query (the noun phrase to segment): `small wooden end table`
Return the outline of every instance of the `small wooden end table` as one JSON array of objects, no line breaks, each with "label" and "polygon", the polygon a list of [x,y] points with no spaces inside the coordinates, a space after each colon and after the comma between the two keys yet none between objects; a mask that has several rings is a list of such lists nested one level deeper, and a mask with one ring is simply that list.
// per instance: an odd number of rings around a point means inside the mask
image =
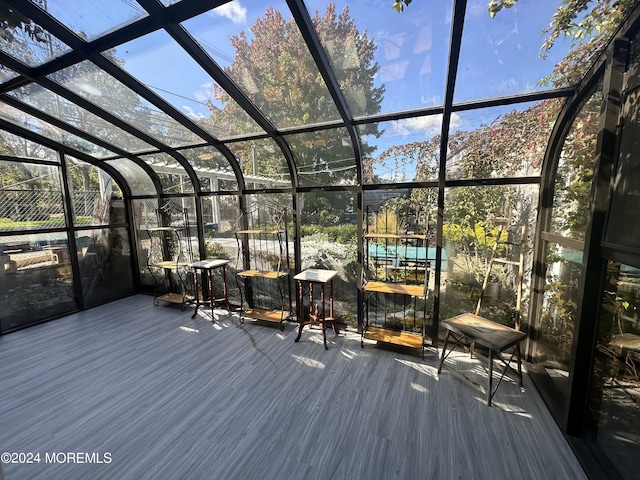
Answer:
[{"label": "small wooden end table", "polygon": [[[333,307],[334,289],[333,280],[338,272],[333,270],[315,269],[307,269],[293,277],[298,283],[298,309],[299,331],[295,341],[296,343],[300,340],[304,325],[322,325],[324,346],[328,351],[328,346],[326,336],[326,324],[330,322],[336,335],[339,334],[333,313]],[[308,318],[305,319],[304,296],[304,289],[305,283],[308,287],[309,293],[309,305]],[[326,300],[325,288],[328,283],[330,287],[329,300],[329,315],[326,316],[325,304]],[[320,287],[320,298],[321,306],[314,303],[314,288],[316,285]]]},{"label": "small wooden end table", "polygon": [[[216,303],[224,303],[228,311],[232,311],[228,298],[226,276],[226,265],[231,261],[224,259],[207,259],[192,263],[188,266],[192,269],[194,277],[195,295],[196,304],[192,318],[196,317],[200,305],[205,305],[210,304],[212,316],[213,318],[213,310]],[[222,269],[221,274],[223,289],[223,296],[220,298],[216,298],[214,293],[213,278],[213,272],[217,269]],[[206,290],[208,293],[208,300],[200,299],[198,276],[201,272],[205,281],[205,285],[203,285],[203,297]]]}]

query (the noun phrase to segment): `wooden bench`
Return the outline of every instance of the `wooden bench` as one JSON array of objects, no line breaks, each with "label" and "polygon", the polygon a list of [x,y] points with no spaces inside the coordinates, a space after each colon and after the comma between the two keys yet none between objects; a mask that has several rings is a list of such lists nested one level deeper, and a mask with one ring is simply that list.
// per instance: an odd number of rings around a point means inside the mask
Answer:
[{"label": "wooden bench", "polygon": [[[447,330],[438,371],[439,375],[444,362],[451,352],[459,345],[466,345],[470,347],[470,352],[473,357],[475,345],[485,347],[488,351],[488,387],[486,391],[487,399],[487,405],[491,406],[491,401],[508,369],[517,374],[520,386],[522,386],[521,351],[520,344],[526,337],[526,333],[514,329],[471,313],[465,313],[446,320],[440,324]],[[504,365],[504,369],[494,389],[493,384],[493,358],[498,358]],[[481,385],[454,369],[450,369],[451,372],[461,375],[464,379],[484,390]],[[507,361],[503,358],[502,353],[511,347],[515,347]],[[513,369],[510,365],[515,355],[517,363],[517,370]],[[451,338],[456,341],[447,352],[447,347]]]}]

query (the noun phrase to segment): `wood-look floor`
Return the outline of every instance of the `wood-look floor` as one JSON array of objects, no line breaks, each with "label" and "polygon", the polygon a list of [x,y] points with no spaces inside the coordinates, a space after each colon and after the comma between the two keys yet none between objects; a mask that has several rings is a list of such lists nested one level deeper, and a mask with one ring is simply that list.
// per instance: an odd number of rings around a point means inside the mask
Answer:
[{"label": "wood-look floor", "polygon": [[[587,478],[528,378],[522,390],[514,381],[503,382],[489,408],[483,394],[445,369],[437,376],[437,353],[427,351],[426,359],[377,347],[371,342],[362,349],[356,332],[328,333],[329,351],[324,350],[320,329],[305,330],[299,343],[295,343],[296,325],[286,322],[284,331],[248,322],[243,325],[223,311],[214,324],[206,307],[192,320],[192,307],[184,312],[169,303],[154,307],[150,296],[136,296],[0,337],[0,452],[40,453],[40,464],[2,464],[5,480],[98,479],[245,479],[578,479]],[[110,457],[110,464],[45,463],[45,454],[55,452],[96,454],[94,460]],[[485,369],[460,352],[447,361],[477,375],[481,383]]]}]

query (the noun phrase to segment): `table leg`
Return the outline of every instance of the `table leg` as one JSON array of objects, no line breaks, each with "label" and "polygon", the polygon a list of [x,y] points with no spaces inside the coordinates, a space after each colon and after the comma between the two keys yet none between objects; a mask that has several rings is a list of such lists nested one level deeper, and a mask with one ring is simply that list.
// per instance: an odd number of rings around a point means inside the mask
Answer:
[{"label": "table leg", "polygon": [[194,294],[196,302],[195,303],[195,309],[193,314],[191,318],[195,318],[197,314],[200,303],[199,289],[198,278],[198,271],[194,269],[193,273],[194,277]]},{"label": "table leg", "polygon": [[492,379],[493,371],[493,350],[489,348],[488,359],[488,384],[487,401],[487,405],[491,407],[493,377]]},{"label": "table leg", "polygon": [[519,384],[520,387],[524,386],[523,385],[523,380],[521,364],[521,356],[520,343],[516,344],[516,350],[518,366]]},{"label": "table leg", "polygon": [[303,300],[304,296],[303,287],[303,282],[298,281],[298,301],[299,329],[298,334],[294,341],[297,342],[301,339],[302,331],[304,324],[304,307]]},{"label": "table leg", "polygon": [[222,265],[222,272],[223,290],[224,300],[229,313],[233,312],[232,311],[231,306],[228,299],[228,294],[226,278],[226,265]]},{"label": "table leg", "polygon": [[442,353],[437,373],[440,374],[444,361],[446,357],[446,351],[448,343],[450,333],[449,329],[448,331],[444,341]]},{"label": "table leg", "polygon": [[326,350],[328,350],[328,348],[326,336],[326,320],[325,309],[325,284],[322,284],[321,289],[321,297],[322,309],[321,313],[322,317],[322,328],[324,345]]}]

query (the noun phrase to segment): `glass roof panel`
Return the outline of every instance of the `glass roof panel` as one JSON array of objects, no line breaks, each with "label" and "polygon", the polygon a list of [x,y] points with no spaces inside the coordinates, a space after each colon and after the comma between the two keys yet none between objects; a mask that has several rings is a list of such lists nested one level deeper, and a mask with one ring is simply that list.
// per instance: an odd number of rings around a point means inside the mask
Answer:
[{"label": "glass roof panel", "polygon": [[259,0],[238,1],[228,3],[183,23],[186,29],[237,84],[241,86],[248,97],[276,127],[282,128],[341,119],[315,63],[287,6],[284,1],[271,2],[269,7]]},{"label": "glass roof panel", "polygon": [[27,17],[10,8],[6,7],[2,11],[7,17],[3,18],[2,33],[0,37],[0,50],[18,61],[31,67],[39,66],[71,50],[69,46],[65,44],[42,27]]},{"label": "glass roof panel", "polygon": [[[264,131],[228,96],[222,93],[221,89],[201,67],[162,29],[118,46],[115,50],[116,63],[138,79],[173,106],[195,121],[214,136],[223,139],[242,134],[259,133]],[[220,122],[210,119],[212,113],[221,108],[227,103],[234,114],[234,122]],[[215,96],[225,97],[221,100]],[[109,51],[106,55],[114,51]]]},{"label": "glass roof panel", "polygon": [[291,187],[291,179],[289,169],[281,150],[271,138],[240,142],[227,145],[240,163],[246,185],[246,188],[287,188]]},{"label": "glass roof panel", "polygon": [[165,153],[157,153],[138,157],[142,160],[154,170],[158,177],[162,186],[164,193],[190,193],[194,191],[193,185],[185,169],[176,159]]},{"label": "glass roof panel", "polygon": [[202,191],[234,191],[238,189],[237,179],[229,162],[218,150],[210,146],[180,150],[180,154],[186,158],[194,169],[200,181]]},{"label": "glass roof panel", "polygon": [[363,180],[364,184],[379,183],[398,183],[416,181],[437,181],[439,169],[440,147],[440,136],[442,125],[442,114],[433,115],[379,123],[375,125],[377,130],[372,131],[372,126],[364,125],[358,127],[362,144],[363,156]]},{"label": "glass roof panel", "polygon": [[70,90],[159,141],[170,146],[175,147],[203,143],[203,139],[189,130],[165,113],[160,111],[149,102],[140,96],[116,79],[89,61],[84,61],[50,75],[50,79]]},{"label": "glass roof panel", "polygon": [[545,101],[474,110],[452,114],[451,126],[449,136],[447,164],[447,179],[497,178],[536,176],[541,174],[541,165],[553,125],[562,104],[562,100],[553,99]]},{"label": "glass roof panel", "polygon": [[548,88],[538,82],[551,73],[556,63],[566,55],[570,47],[570,40],[559,37],[545,61],[540,56],[540,49],[544,41],[542,34],[560,5],[565,2],[558,0],[539,2],[521,1],[511,8],[502,9],[492,19],[488,12],[486,0],[470,0],[467,6],[454,98],[455,103],[480,99],[506,96],[542,90]]},{"label": "glass roof panel", "polygon": [[30,105],[97,138],[130,152],[138,152],[152,149],[151,145],[115,126],[109,122],[45,88],[37,84],[32,83],[17,90],[10,91],[9,95]]},{"label": "glass roof panel", "polygon": [[59,143],[87,154],[99,159],[115,155],[115,153],[99,146],[91,142],[66,131],[26,113],[4,103],[0,103],[0,117],[16,125],[29,130]]},{"label": "glass roof panel", "polygon": [[288,135],[286,138],[294,154],[300,186],[305,187],[327,185],[355,185],[357,181],[357,171],[353,147],[350,137],[345,128],[339,128],[292,135]]},{"label": "glass roof panel", "polygon": [[19,73],[17,73],[11,69],[5,66],[0,64],[0,84],[17,77]]},{"label": "glass roof panel", "polygon": [[19,136],[13,134],[9,132],[0,130],[0,155],[22,158],[54,161],[59,163],[59,157],[55,151],[40,144]]},{"label": "glass roof panel", "polygon": [[125,179],[131,191],[132,195],[143,195],[156,194],[157,192],[155,187],[149,175],[145,170],[130,159],[120,158],[119,159],[107,160],[104,162],[119,172],[121,176]]},{"label": "glass roof panel", "polygon": [[[395,12],[389,2],[362,0],[339,0],[335,2],[335,11],[331,13],[332,5],[325,0],[310,0],[306,2],[317,31],[353,115],[355,116],[431,107],[442,105],[445,91],[446,70],[450,41],[451,21],[453,0],[415,1],[402,13]],[[329,20],[339,27],[330,27]],[[350,21],[344,20],[348,14]]]},{"label": "glass roof panel", "polygon": [[42,5],[38,2],[32,0],[34,4],[40,6],[51,15],[83,39],[90,41],[114,30],[147,16],[146,11],[134,1],[126,0],[111,0],[107,2],[103,0],[48,0]]}]

